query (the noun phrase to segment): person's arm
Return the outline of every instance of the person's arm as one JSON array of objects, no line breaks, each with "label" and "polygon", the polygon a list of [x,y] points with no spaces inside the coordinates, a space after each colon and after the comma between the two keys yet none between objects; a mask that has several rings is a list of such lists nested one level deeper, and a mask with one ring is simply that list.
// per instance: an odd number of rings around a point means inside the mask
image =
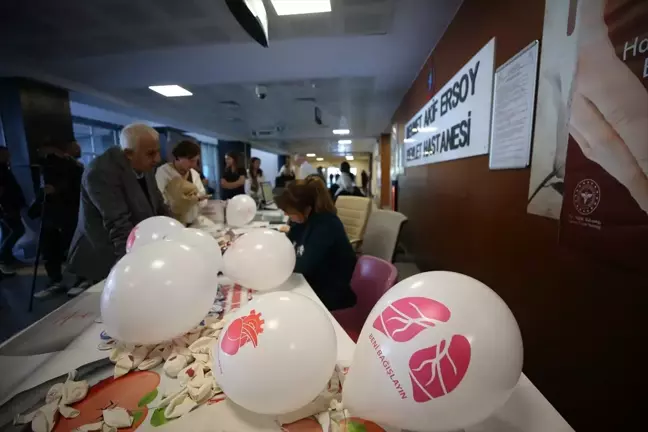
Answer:
[{"label": "person's arm", "polygon": [[191,173],[193,181],[192,183],[196,186],[197,192],[199,199],[198,203],[200,207],[205,207],[207,204],[207,194],[206,190],[199,173],[195,170]]},{"label": "person's arm", "polygon": [[168,204],[166,201],[164,196],[161,191],[157,188],[152,188],[154,196],[150,198],[152,198],[152,202],[156,202],[159,204],[155,210],[156,215],[160,216],[164,216],[173,217]]},{"label": "person's arm", "polygon": [[166,198],[164,196],[164,192],[170,180],[170,178],[167,172],[164,168],[164,166],[158,168],[155,174],[155,178],[157,186],[158,191],[160,192],[162,197],[164,197],[164,201],[166,202]]},{"label": "person's arm", "polygon": [[245,181],[245,193],[246,195],[250,195],[251,191],[251,180],[250,178],[246,178]]},{"label": "person's arm", "polygon": [[131,213],[126,200],[125,191],[119,177],[116,173],[110,173],[94,168],[96,169],[89,169],[83,180],[84,185],[92,202],[101,214],[104,227],[108,233],[108,236],[113,245],[115,253],[119,259],[126,253],[126,245],[127,239],[133,227],[131,220]]},{"label": "person's arm", "polygon": [[245,176],[240,176],[239,179],[234,182],[228,182],[224,179],[225,178],[221,179],[221,186],[226,189],[235,189],[240,187],[244,185],[245,181]]},{"label": "person's arm", "polygon": [[317,267],[322,265],[324,259],[328,253],[330,253],[335,244],[336,235],[331,232],[331,227],[327,224],[313,227],[306,244],[304,244],[303,252],[302,256],[297,258],[294,272],[307,275],[314,271]]}]

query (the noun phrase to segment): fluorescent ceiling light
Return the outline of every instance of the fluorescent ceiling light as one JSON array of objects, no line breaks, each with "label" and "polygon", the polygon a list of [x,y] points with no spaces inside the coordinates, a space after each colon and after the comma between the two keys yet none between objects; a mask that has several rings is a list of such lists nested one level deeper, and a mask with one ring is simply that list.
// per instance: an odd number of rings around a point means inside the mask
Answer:
[{"label": "fluorescent ceiling light", "polygon": [[336,135],[348,135],[350,132],[350,130],[348,129],[335,129],[331,132]]},{"label": "fluorescent ceiling light", "polygon": [[322,161],[325,159],[323,157],[319,157],[315,159],[318,161]]},{"label": "fluorescent ceiling light", "polygon": [[416,141],[416,140],[412,138],[408,138],[404,140],[404,143],[412,143]]},{"label": "fluorescent ceiling light", "polygon": [[343,140],[338,140],[338,144],[343,145],[351,144],[352,142],[352,140],[348,139],[341,139]]},{"label": "fluorescent ceiling light", "polygon": [[149,86],[149,89],[154,91],[164,96],[169,97],[191,96],[192,93],[185,89],[177,85],[162,85],[158,86]]},{"label": "fluorescent ceiling light", "polygon": [[290,15],[309,14],[318,13],[331,12],[331,4],[330,0],[270,0],[273,6],[277,15],[281,16]]},{"label": "fluorescent ceiling light", "polygon": [[354,160],[354,156],[352,155],[346,155],[345,157],[347,161],[352,161]]},{"label": "fluorescent ceiling light", "polygon": [[413,128],[412,127],[411,132],[415,133],[419,131],[419,129],[417,128]]},{"label": "fluorescent ceiling light", "polygon": [[307,153],[306,156],[309,157],[316,157],[316,154],[314,153]]}]

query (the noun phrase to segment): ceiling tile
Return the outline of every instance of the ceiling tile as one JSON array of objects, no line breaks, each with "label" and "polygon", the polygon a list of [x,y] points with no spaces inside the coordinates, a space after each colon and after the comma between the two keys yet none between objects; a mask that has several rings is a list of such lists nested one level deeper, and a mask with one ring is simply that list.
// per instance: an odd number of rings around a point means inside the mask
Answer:
[{"label": "ceiling tile", "polygon": [[198,43],[226,43],[230,41],[230,37],[225,33],[218,27],[214,25],[210,26],[202,26],[193,28],[188,32],[188,36],[194,39]]},{"label": "ceiling tile", "polygon": [[196,4],[194,0],[155,0],[154,4],[174,19],[200,18],[204,16],[204,12],[203,8]]},{"label": "ceiling tile", "polygon": [[390,28],[391,20],[391,16],[381,13],[364,13],[354,13],[346,15],[344,19],[344,30],[346,34],[368,35],[387,34]]}]

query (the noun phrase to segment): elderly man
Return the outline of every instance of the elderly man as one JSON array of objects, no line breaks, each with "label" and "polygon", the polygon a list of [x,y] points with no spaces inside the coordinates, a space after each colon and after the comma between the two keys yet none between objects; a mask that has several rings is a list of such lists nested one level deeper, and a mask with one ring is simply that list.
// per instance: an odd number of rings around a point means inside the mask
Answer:
[{"label": "elderly man", "polygon": [[317,170],[308,162],[305,155],[301,153],[297,153],[294,158],[296,167],[296,179],[302,180],[309,176],[309,175],[318,174]]},{"label": "elderly man", "polygon": [[[160,161],[160,149],[158,133],[152,128],[143,124],[131,124],[122,130],[120,136],[120,148],[112,148],[92,161],[84,172],[81,189],[81,200],[78,223],[69,254],[69,271],[74,274],[91,282],[97,282],[107,277],[113,265],[124,255],[128,236],[133,227],[143,220],[156,215],[167,215],[168,211],[161,194],[157,187],[153,171]],[[72,289],[67,294],[76,295],[90,284]]]}]

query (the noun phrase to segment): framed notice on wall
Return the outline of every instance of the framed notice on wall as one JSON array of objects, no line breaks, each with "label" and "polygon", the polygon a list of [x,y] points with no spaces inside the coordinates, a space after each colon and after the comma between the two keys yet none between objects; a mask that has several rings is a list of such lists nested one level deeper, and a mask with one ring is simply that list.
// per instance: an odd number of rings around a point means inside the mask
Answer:
[{"label": "framed notice on wall", "polygon": [[526,168],[529,163],[531,148],[534,113],[539,44],[537,39],[497,69],[494,80],[493,110],[491,132],[491,146],[489,164],[490,169],[505,169]]},{"label": "framed notice on wall", "polygon": [[405,166],[409,167],[480,155],[487,154],[489,150],[492,100],[495,39],[491,39],[483,48],[460,69],[405,126]]}]

